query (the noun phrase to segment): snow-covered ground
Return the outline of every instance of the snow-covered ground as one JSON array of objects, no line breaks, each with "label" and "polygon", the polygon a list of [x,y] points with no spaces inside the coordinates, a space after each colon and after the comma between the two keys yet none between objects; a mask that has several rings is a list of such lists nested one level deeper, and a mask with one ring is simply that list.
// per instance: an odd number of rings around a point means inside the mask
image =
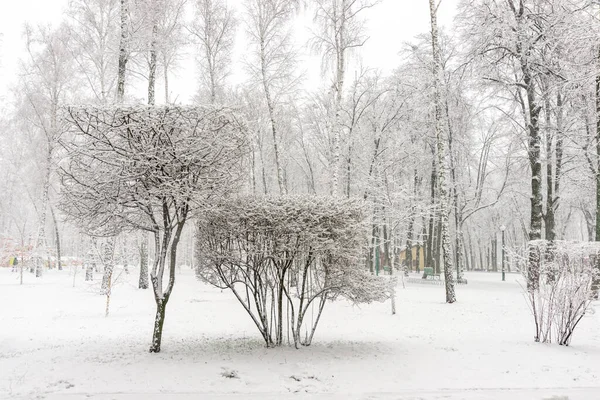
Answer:
[{"label": "snow-covered ground", "polygon": [[[92,285],[83,282],[84,272],[78,271],[74,288],[72,271],[47,271],[42,280],[25,273],[25,284],[20,287],[17,273],[0,268],[0,398],[35,399],[151,400],[232,399],[425,399],[600,400],[600,314],[588,314],[581,323],[570,347],[534,343],[531,318],[519,284],[520,276],[510,274],[503,283],[499,274],[467,273],[469,285],[457,287],[458,302],[451,305],[444,304],[444,287],[410,283],[398,286],[396,315],[392,317],[389,303],[356,307],[341,301],[329,304],[326,308],[312,346],[296,350],[292,348],[266,349],[250,319],[231,294],[199,283],[189,269],[179,271],[173,294],[168,306],[161,354],[148,353],[154,314],[154,303],[151,290],[138,290],[136,272],[121,274],[113,290],[110,317],[104,318],[105,297],[97,295],[100,275]],[[233,370],[238,378],[223,377]]]}]

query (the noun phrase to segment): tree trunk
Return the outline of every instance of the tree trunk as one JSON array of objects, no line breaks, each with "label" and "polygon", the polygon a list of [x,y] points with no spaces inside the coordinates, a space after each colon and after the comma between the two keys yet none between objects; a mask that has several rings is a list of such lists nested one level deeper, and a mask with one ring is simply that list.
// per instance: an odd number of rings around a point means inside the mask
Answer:
[{"label": "tree trunk", "polygon": [[385,207],[383,213],[384,214],[383,221],[383,238],[384,258],[382,264],[385,270],[385,266],[390,267],[390,238],[388,232],[387,218],[385,215]]},{"label": "tree trunk", "polygon": [[56,257],[57,266],[58,270],[62,270],[61,252],[61,248],[60,235],[56,217],[53,207],[50,207],[52,217],[55,230],[56,252],[57,252]]},{"label": "tree trunk", "polygon": [[596,154],[597,158],[596,173],[596,212],[595,235],[595,241],[600,241],[600,45],[598,46],[597,63],[598,73],[596,77],[595,99],[596,101]]},{"label": "tree trunk", "polygon": [[154,353],[160,352],[161,348],[162,336],[163,328],[165,317],[166,307],[168,300],[168,296],[164,296],[166,297],[162,299],[156,299],[156,308],[155,321],[153,330],[153,334],[152,343],[149,352]]},{"label": "tree trunk", "polygon": [[[478,246],[480,262],[480,270],[484,270],[484,248],[482,248],[481,241],[481,240],[478,236],[477,242],[478,240]],[[487,265],[485,269],[486,271],[488,270]]]},{"label": "tree trunk", "polygon": [[[346,37],[347,21],[346,23],[347,0],[341,0],[340,11],[338,17],[334,16],[336,26],[334,27],[335,35],[334,46],[336,54],[335,67],[336,67],[335,76],[334,93],[335,91],[334,106],[333,139],[332,193],[335,197],[338,195],[339,178],[341,143],[342,119],[342,110],[343,90],[345,75],[345,65]],[[333,7],[337,10],[337,4]]]},{"label": "tree trunk", "polygon": [[46,167],[42,195],[42,200],[40,208],[41,212],[40,217],[38,235],[36,242],[35,271],[35,276],[40,278],[43,274],[43,253],[46,253],[46,225],[47,213],[49,198],[50,176],[52,161],[52,147],[49,142],[46,159]]},{"label": "tree trunk", "polygon": [[89,252],[88,262],[86,266],[85,281],[93,281],[93,274],[96,268],[96,261],[97,245],[96,247],[97,239],[92,236],[90,246],[91,248]]},{"label": "tree trunk", "polygon": [[491,259],[493,270],[494,272],[498,272],[497,251],[498,247],[497,245],[498,241],[496,236],[494,233],[494,235],[491,242]]},{"label": "tree trunk", "polygon": [[[156,10],[153,9],[153,17],[152,37],[150,45],[150,57],[148,67],[149,67],[148,88],[148,105],[155,105],[155,93],[156,79],[157,57],[156,40],[157,32],[158,28],[155,21],[155,16]],[[156,2],[152,3],[156,6]]]},{"label": "tree trunk", "polygon": [[418,177],[417,169],[414,169],[414,179],[413,183],[414,187],[413,190],[414,197],[411,201],[409,218],[407,230],[406,251],[406,256],[405,260],[409,266],[409,270],[412,271],[413,261],[412,251],[413,243],[414,227],[414,223],[416,216],[416,207],[414,203],[417,199],[416,198],[417,193]]},{"label": "tree trunk", "polygon": [[435,270],[435,274],[441,274],[442,250],[442,232],[443,228],[442,224],[443,222],[441,218],[437,221],[437,226],[435,230],[435,246],[433,250],[433,255]]},{"label": "tree trunk", "polygon": [[125,91],[125,84],[126,68],[128,60],[128,42],[129,38],[128,25],[128,10],[129,0],[121,0],[120,17],[120,35],[119,52],[118,67],[117,90],[117,102],[122,104]]},{"label": "tree trunk", "polygon": [[163,60],[163,68],[164,80],[165,100],[165,104],[169,104],[169,89],[168,68],[168,63],[166,57],[164,57]]},{"label": "tree trunk", "polygon": [[[529,126],[528,149],[531,172],[531,208],[529,241],[541,240],[542,221],[543,217],[542,208],[543,197],[541,184],[542,180],[542,173],[540,151],[541,153],[541,141],[539,129],[539,118],[540,108],[537,103],[534,82],[529,72],[529,68],[526,61],[522,61],[523,79],[527,89],[527,96],[530,119]],[[540,266],[539,252],[535,246],[529,246],[529,258],[527,287],[530,292],[539,289],[539,264]]]},{"label": "tree trunk", "polygon": [[445,113],[447,122],[448,134],[448,149],[450,161],[450,172],[452,188],[455,230],[455,258],[457,282],[461,282],[463,278],[463,272],[464,268],[463,263],[463,252],[464,240],[462,232],[462,218],[459,197],[458,184],[456,174],[456,166],[455,155],[453,149],[453,132],[449,108],[448,99],[446,96],[445,103]]},{"label": "tree trunk", "polygon": [[429,214],[428,228],[426,248],[425,262],[425,266],[435,268],[434,261],[433,251],[434,243],[434,221],[436,213],[435,210],[436,194],[437,174],[436,169],[435,150],[436,149],[432,148],[432,169],[430,181],[431,207]]},{"label": "tree trunk", "polygon": [[438,41],[437,10],[434,0],[429,0],[431,23],[432,50],[433,56],[434,92],[435,114],[435,124],[438,160],[438,173],[437,175],[439,196],[442,250],[443,254],[444,270],[446,294],[446,303],[452,303],[456,301],[452,263],[451,247],[449,231],[449,213],[447,189],[445,179],[445,172],[446,168],[445,163],[446,156],[444,142],[444,130],[442,107],[444,103],[442,97],[444,94],[442,74],[443,76],[443,69]]},{"label": "tree trunk", "polygon": [[146,232],[142,232],[141,236],[140,249],[140,272],[138,286],[139,289],[147,289],[149,285],[148,278],[148,237]]},{"label": "tree trunk", "polygon": [[114,260],[115,238],[113,237],[109,237],[103,246],[102,251],[102,261],[104,266],[104,270],[101,289],[101,294],[105,295],[110,296],[110,291],[111,285],[112,275],[114,268]]},{"label": "tree trunk", "polygon": [[[163,232],[162,244],[158,233],[155,233],[155,260],[151,276],[151,280],[153,287],[155,300],[157,307],[152,342],[149,352],[154,353],[160,352],[161,346],[163,327],[166,311],[166,307],[174,286],[177,254],[177,248],[187,217],[188,207],[184,208],[177,217],[179,221],[175,226],[174,230],[166,225]],[[167,262],[168,264],[169,278],[167,288],[163,290],[162,282],[165,269]]]},{"label": "tree trunk", "polygon": [[265,95],[271,128],[274,154],[275,158],[277,178],[280,194],[287,194],[287,189],[285,186],[283,176],[283,171],[280,158],[277,133],[277,127],[275,119],[275,113],[273,101],[271,95],[271,91],[268,82],[268,78],[266,69],[267,65],[266,54],[262,37],[261,39],[260,48],[262,81],[264,93]]},{"label": "tree trunk", "polygon": [[[597,49],[597,56],[596,63],[597,73],[595,83],[596,129],[596,163],[595,168],[596,198],[595,241],[600,241],[600,44]],[[600,257],[597,257],[596,268],[596,272],[592,284],[592,289],[594,293],[594,298],[598,299],[600,291]]]},{"label": "tree trunk", "polygon": [[417,241],[416,250],[416,258],[415,256],[416,267],[415,269],[417,273],[420,273],[421,271],[420,266],[421,254],[421,242],[419,241]]},{"label": "tree trunk", "polygon": [[553,145],[554,135],[552,134],[551,117],[551,106],[549,90],[546,83],[545,92],[544,106],[546,129],[546,192],[546,212],[544,217],[545,235],[545,240],[550,241],[555,241],[555,214],[554,199],[555,195],[554,190],[554,184],[556,177],[554,176],[553,159]]}]

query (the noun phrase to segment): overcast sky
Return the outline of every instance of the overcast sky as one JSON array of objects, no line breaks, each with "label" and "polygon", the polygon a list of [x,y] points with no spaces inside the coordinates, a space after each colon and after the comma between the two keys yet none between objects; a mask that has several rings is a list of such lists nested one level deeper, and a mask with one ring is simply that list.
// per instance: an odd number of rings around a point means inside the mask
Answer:
[{"label": "overcast sky", "polygon": [[[363,65],[374,68],[379,68],[386,72],[391,71],[399,62],[398,52],[401,48],[403,42],[412,40],[416,34],[429,31],[429,6],[427,0],[382,0],[380,4],[365,13],[367,20],[366,27],[370,38],[361,51]],[[14,77],[17,71],[18,59],[23,56],[23,26],[25,22],[35,23],[58,23],[69,0],[18,0],[14,1],[0,0],[0,31],[3,35],[1,47],[0,88],[0,98]],[[195,67],[190,65],[192,58],[178,72],[179,76],[170,76],[172,89],[181,101],[185,101],[192,93],[196,85],[190,85],[189,80],[194,78]],[[439,21],[442,26],[451,27],[457,0],[444,0],[439,11]],[[314,60],[300,67],[308,72],[309,82],[318,80],[320,70],[318,62]],[[243,0],[229,0],[230,5],[240,5]],[[310,23],[310,18],[305,18],[304,23]],[[301,27],[304,22],[299,21]]]}]

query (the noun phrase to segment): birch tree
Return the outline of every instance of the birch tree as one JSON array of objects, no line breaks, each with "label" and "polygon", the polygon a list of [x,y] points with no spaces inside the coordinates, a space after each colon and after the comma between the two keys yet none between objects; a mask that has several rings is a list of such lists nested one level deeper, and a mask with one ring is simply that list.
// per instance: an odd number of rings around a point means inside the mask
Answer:
[{"label": "birch tree", "polygon": [[119,28],[118,23],[119,11],[119,0],[74,0],[69,3],[67,23],[70,41],[75,46],[69,47],[76,65],[78,73],[82,75],[89,95],[95,102],[106,104],[111,99],[116,88],[117,78],[116,70],[118,62],[117,57],[119,42]]},{"label": "birch tree", "polygon": [[118,68],[117,78],[116,99],[118,103],[122,102],[125,94],[125,89],[127,66],[130,54],[129,9],[129,0],[120,0],[120,8],[119,12],[120,20],[120,34],[119,45]]},{"label": "birch tree", "polygon": [[199,47],[198,55],[201,77],[201,86],[199,92],[199,98],[214,104],[222,99],[225,81],[230,72],[231,56],[234,41],[236,20],[233,10],[228,6],[225,0],[196,0],[194,4],[195,8],[195,16],[191,25],[187,27],[192,37],[193,42]]},{"label": "birch tree", "polygon": [[441,234],[444,268],[445,283],[446,291],[446,303],[452,303],[456,301],[452,261],[451,247],[449,229],[449,203],[448,192],[445,180],[446,176],[446,159],[445,142],[447,138],[444,125],[445,120],[443,110],[444,103],[443,70],[439,44],[439,38],[437,22],[437,6],[434,0],[429,0],[431,23],[431,30],[433,61],[434,111],[437,154],[437,182],[439,194],[439,205],[442,231]]},{"label": "birch tree", "polygon": [[269,127],[272,137],[277,181],[280,194],[287,194],[287,188],[284,180],[281,156],[280,141],[282,126],[279,116],[282,111],[282,103],[287,95],[294,89],[297,82],[293,72],[296,65],[296,55],[291,46],[291,36],[290,23],[297,0],[274,0],[270,1],[256,0],[246,0],[246,7],[247,18],[246,23],[248,34],[253,47],[253,59],[247,65],[255,81],[260,84],[264,96],[269,122]]},{"label": "birch tree", "polygon": [[74,91],[73,68],[71,55],[68,50],[69,45],[66,27],[62,25],[57,28],[39,26],[37,29],[26,25],[25,34],[28,59],[22,64],[23,74],[19,84],[22,111],[28,116],[26,122],[31,125],[33,129],[41,135],[43,160],[40,165],[43,174],[38,212],[38,228],[35,247],[36,249],[35,266],[37,278],[43,275],[42,258],[46,250],[46,229],[49,207],[51,179],[56,163],[55,157],[59,139],[65,131],[58,118],[59,104],[68,100]]},{"label": "birch tree", "polygon": [[313,49],[321,51],[326,66],[332,66],[333,76],[331,86],[331,93],[333,106],[329,118],[329,128],[332,138],[332,151],[330,163],[331,182],[332,186],[331,191],[334,195],[338,195],[339,189],[339,175],[341,167],[342,113],[342,103],[344,96],[344,90],[349,53],[353,50],[363,46],[367,39],[363,26],[362,15],[363,11],[374,6],[379,1],[373,0],[314,0],[316,9],[315,18],[318,28],[312,41]]}]

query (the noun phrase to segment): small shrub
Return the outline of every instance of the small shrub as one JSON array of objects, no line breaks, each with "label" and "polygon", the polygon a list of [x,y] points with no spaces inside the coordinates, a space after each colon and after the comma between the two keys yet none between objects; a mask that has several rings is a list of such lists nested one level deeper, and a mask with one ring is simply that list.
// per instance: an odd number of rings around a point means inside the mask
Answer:
[{"label": "small shrub", "polygon": [[206,211],[199,217],[197,239],[198,266],[196,273],[199,278],[217,287],[230,289],[255,323],[267,346],[282,345],[284,337],[284,326],[291,331],[295,346],[310,345],[327,300],[333,300],[341,296],[355,303],[368,303],[374,301],[384,301],[390,297],[392,282],[386,278],[373,276],[363,269],[367,240],[367,228],[364,222],[363,204],[360,200],[310,196],[286,196],[261,198],[246,196],[225,201]]},{"label": "small shrub", "polygon": [[[525,293],[532,313],[535,325],[535,341],[539,342],[550,343],[555,340],[561,345],[569,346],[575,329],[584,316],[590,309],[595,294],[594,283],[598,275],[598,266],[600,250],[600,244],[592,242],[545,241],[541,240],[529,242],[530,249],[537,252],[539,263],[538,271],[534,274],[529,271],[522,271],[524,276],[528,283]],[[536,276],[536,282],[530,282],[532,276]]]}]

